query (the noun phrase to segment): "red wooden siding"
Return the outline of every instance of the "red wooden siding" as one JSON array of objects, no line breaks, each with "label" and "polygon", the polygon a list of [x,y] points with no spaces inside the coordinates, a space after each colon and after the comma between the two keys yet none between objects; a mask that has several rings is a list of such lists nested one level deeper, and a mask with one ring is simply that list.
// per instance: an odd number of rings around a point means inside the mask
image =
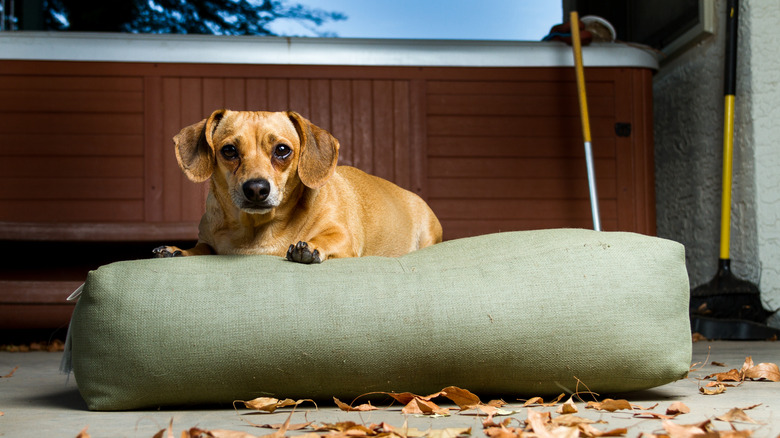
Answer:
[{"label": "red wooden siding", "polygon": [[[207,117],[214,109],[295,110],[335,135],[341,143],[340,161],[393,181],[423,196],[441,219],[446,239],[503,231],[558,227],[592,227],[574,72],[569,68],[449,68],[298,66],[0,61],[0,241],[23,247],[25,241],[42,243],[59,258],[73,254],[73,246],[61,250],[58,242],[116,242],[98,258],[90,247],[76,252],[67,268],[59,267],[54,256],[36,264],[34,270],[19,270],[20,263],[0,270],[0,327],[36,326],[49,327],[66,323],[71,307],[60,303],[91,267],[116,259],[130,258],[129,245],[149,247],[174,240],[195,240],[208,185],[189,182],[177,167],[172,138],[183,127]],[[655,225],[650,70],[628,68],[588,68],[586,74],[603,229],[655,234]],[[615,123],[631,124],[631,136],[616,136]]]}]

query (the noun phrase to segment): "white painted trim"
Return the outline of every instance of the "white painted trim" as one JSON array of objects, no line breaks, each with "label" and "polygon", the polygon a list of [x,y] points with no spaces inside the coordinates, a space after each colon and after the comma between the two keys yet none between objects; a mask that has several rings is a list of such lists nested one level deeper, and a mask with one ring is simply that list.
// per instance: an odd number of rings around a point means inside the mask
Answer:
[{"label": "white painted trim", "polygon": [[[559,42],[523,42],[501,41],[356,39],[250,37],[190,35],[152,35],[52,32],[0,32],[0,59],[15,60],[100,61],[123,62],[250,64],[289,65],[416,66],[538,67],[573,66],[571,47]],[[658,69],[658,59],[652,51],[617,43],[595,43],[583,49],[584,65],[592,67],[634,67]]]}]

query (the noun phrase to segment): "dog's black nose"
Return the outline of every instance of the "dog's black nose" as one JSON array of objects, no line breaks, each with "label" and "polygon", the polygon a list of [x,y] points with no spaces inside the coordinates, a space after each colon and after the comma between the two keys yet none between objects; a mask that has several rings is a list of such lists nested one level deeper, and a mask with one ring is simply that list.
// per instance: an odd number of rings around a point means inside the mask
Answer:
[{"label": "dog's black nose", "polygon": [[253,179],[244,183],[242,187],[246,199],[253,202],[262,202],[267,198],[270,192],[270,185],[268,181],[264,179]]}]

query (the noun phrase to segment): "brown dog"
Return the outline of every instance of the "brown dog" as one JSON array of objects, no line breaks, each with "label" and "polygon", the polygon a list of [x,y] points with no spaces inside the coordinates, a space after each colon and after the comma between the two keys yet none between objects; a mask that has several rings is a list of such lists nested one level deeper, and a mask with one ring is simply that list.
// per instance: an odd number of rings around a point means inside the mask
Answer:
[{"label": "brown dog", "polygon": [[440,242],[442,237],[441,225],[429,207],[420,197],[389,182],[351,167],[337,165],[339,143],[331,134],[294,112],[239,112],[218,109],[207,119],[185,128],[174,138],[178,163],[188,178],[196,183],[211,178],[205,213],[200,222],[198,244],[188,251],[166,245],[153,250],[156,257],[165,257],[215,254],[263,254],[284,256],[289,260],[302,263],[318,263],[330,258],[369,256],[397,256]]}]

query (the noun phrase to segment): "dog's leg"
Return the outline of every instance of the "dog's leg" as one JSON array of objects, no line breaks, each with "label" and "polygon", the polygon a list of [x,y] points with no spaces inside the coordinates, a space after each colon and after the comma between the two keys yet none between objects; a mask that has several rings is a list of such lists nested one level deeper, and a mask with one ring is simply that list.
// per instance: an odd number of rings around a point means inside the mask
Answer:
[{"label": "dog's leg", "polygon": [[354,245],[349,234],[343,228],[335,225],[317,233],[315,237],[311,238],[307,241],[300,241],[297,243],[289,246],[286,256],[287,260],[304,264],[319,263],[326,260],[334,258],[338,258],[359,257],[361,250]]},{"label": "dog's leg", "polygon": [[214,254],[213,249],[208,245],[199,241],[193,249],[183,250],[175,246],[162,246],[158,247],[153,250],[153,256],[156,258],[165,258],[185,256],[207,255]]},{"label": "dog's leg", "polygon": [[312,250],[308,243],[304,241],[300,241],[296,244],[291,244],[288,249],[286,256],[286,259],[290,261],[306,264],[317,263],[321,263],[322,261],[319,250],[317,249]]}]

